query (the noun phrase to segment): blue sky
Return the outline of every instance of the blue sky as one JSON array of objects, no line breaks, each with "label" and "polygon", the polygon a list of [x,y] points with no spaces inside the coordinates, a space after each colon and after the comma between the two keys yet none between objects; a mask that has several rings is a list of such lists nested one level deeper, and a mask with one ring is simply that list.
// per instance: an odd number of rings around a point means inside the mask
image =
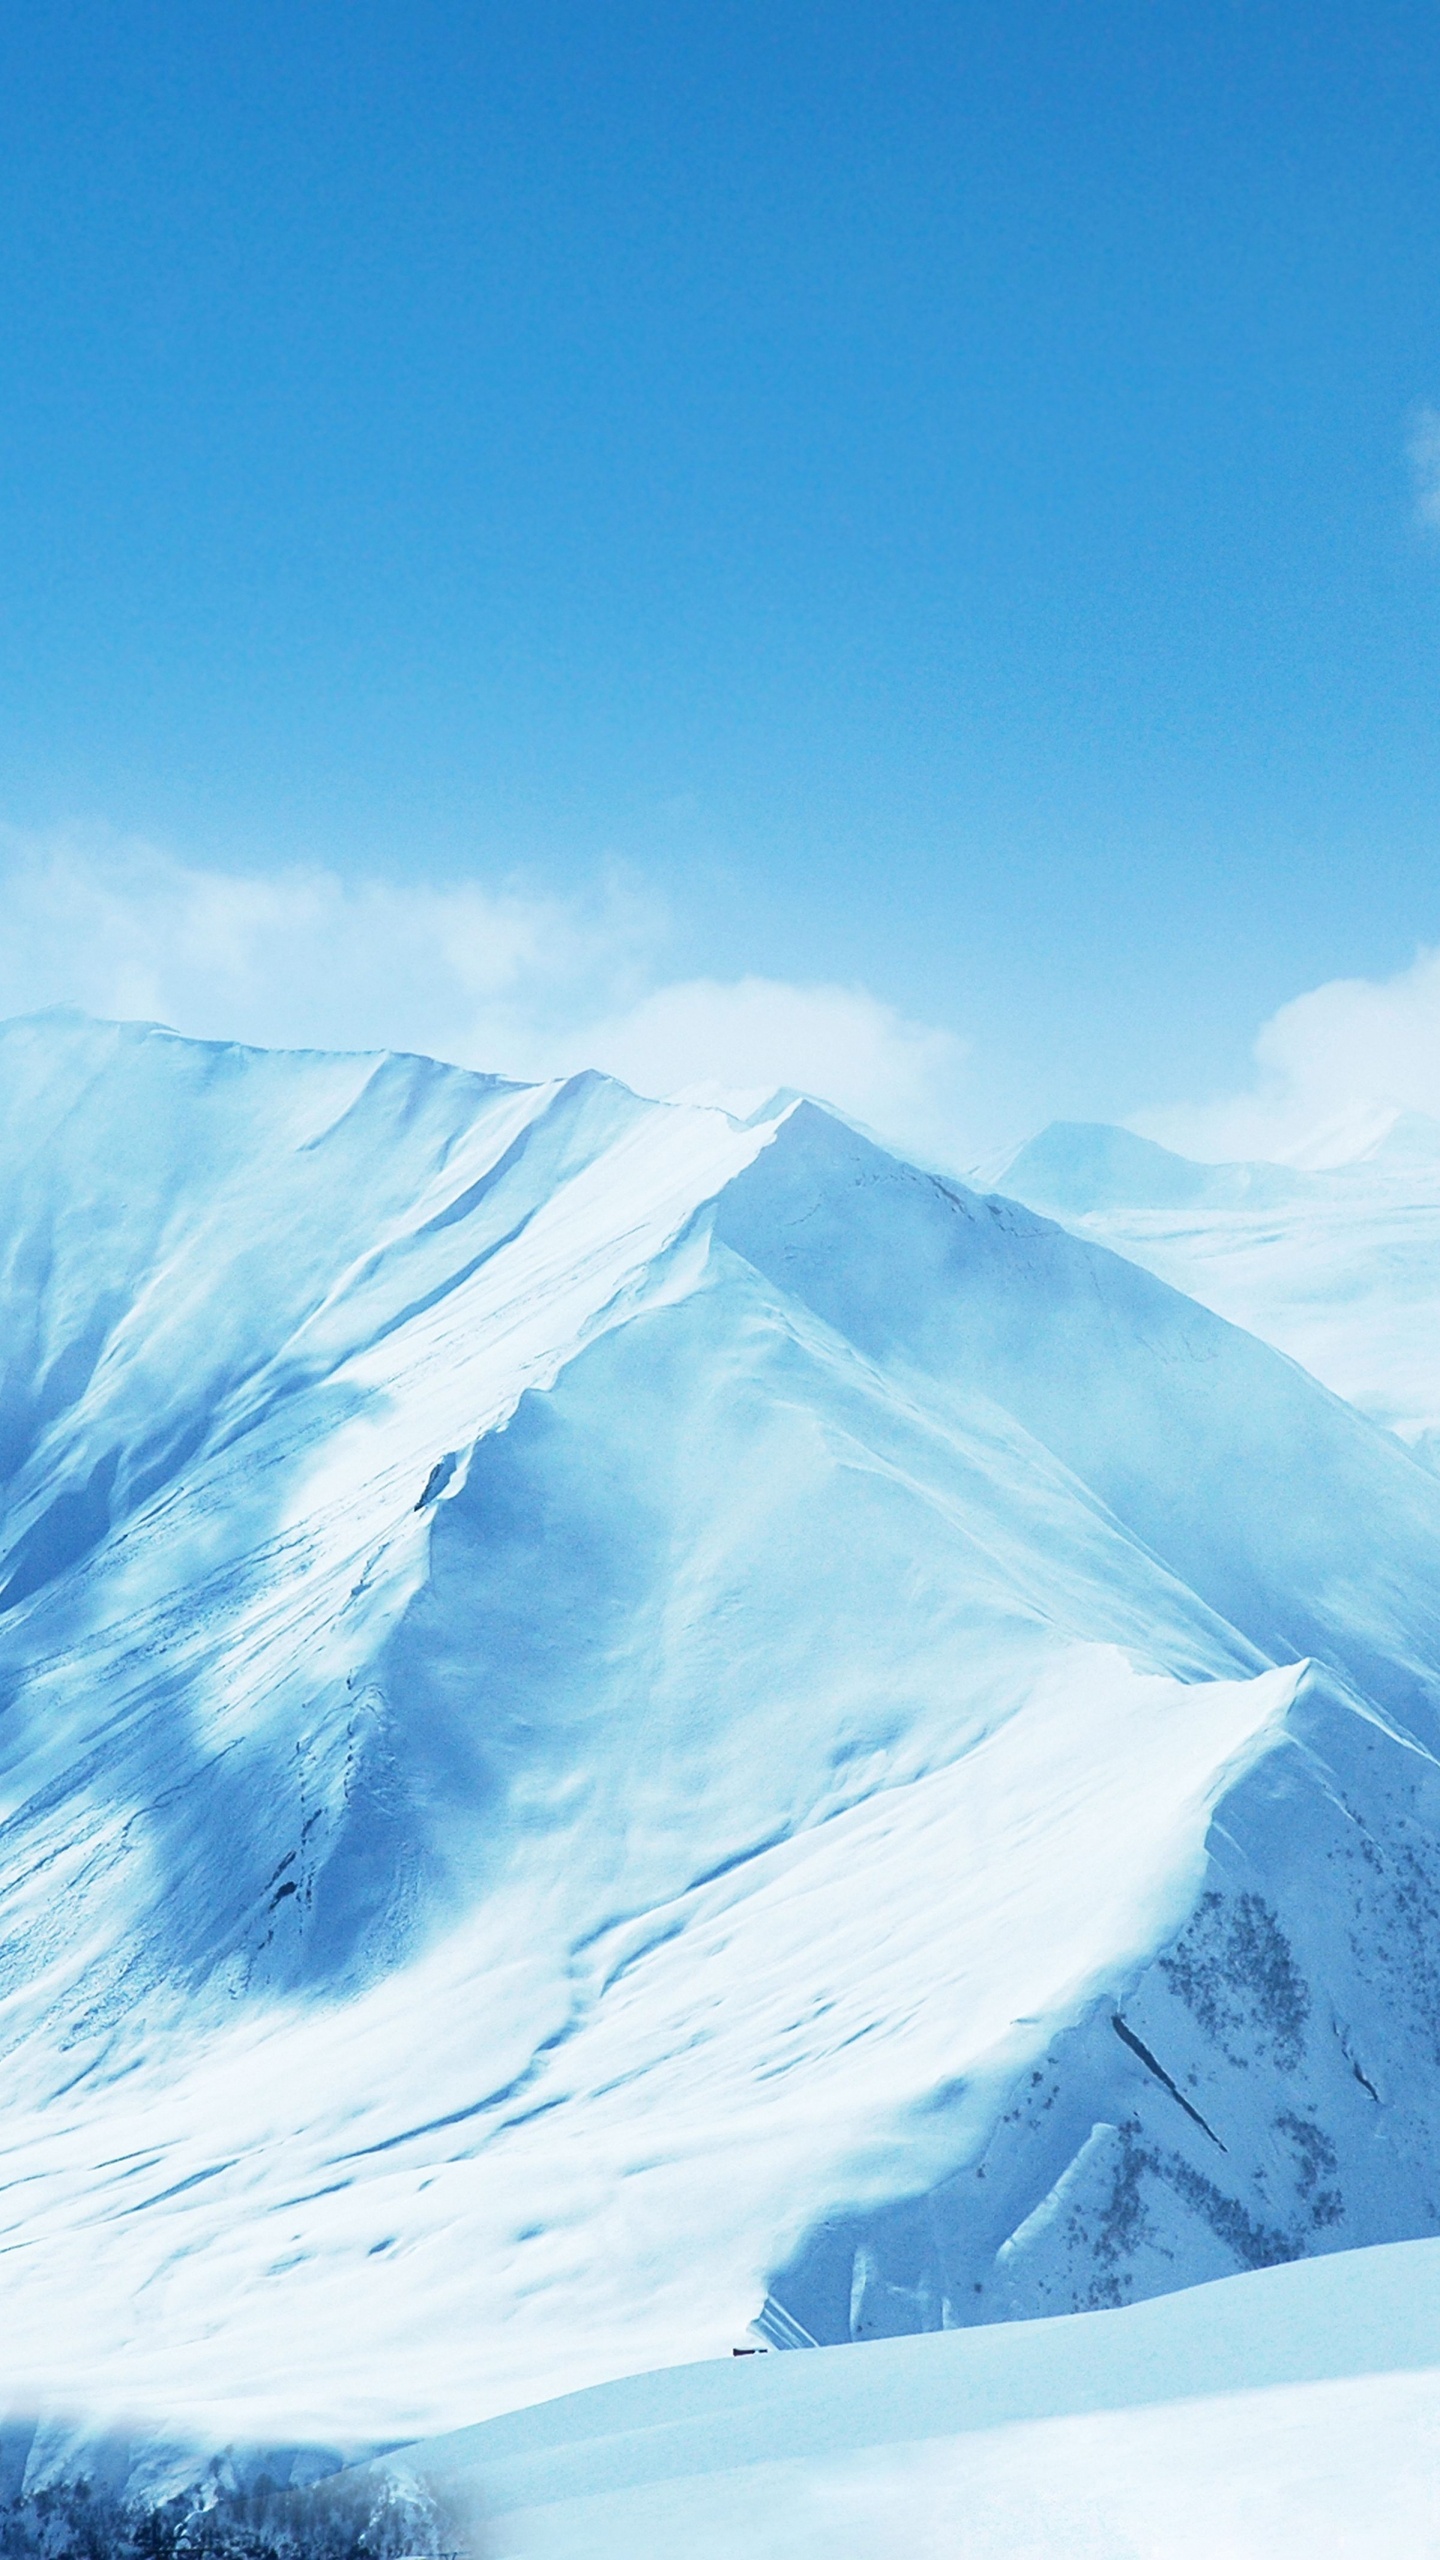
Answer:
[{"label": "blue sky", "polygon": [[1440,509],[1440,439],[1424,413],[1440,400],[1440,23],[1425,6],[1139,5],[556,5],[55,4],[0,31],[0,820],[11,878],[0,996],[153,1006],[192,1029],[425,1044],[528,1072],[593,1048],[643,1080],[793,1068],[921,1144],[979,1147],[1058,1112],[1127,1117],[1246,1087],[1255,1034],[1277,1008],[1338,978],[1392,982],[1423,1051],[1430,981],[1414,954],[1440,942]]}]

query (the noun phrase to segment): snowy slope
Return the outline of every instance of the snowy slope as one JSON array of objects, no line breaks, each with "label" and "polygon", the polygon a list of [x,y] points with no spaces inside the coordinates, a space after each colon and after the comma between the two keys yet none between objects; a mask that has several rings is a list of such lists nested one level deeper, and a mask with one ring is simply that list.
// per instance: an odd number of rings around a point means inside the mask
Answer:
[{"label": "snowy slope", "polygon": [[1239,2276],[1124,2310],[876,2344],[855,2353],[683,2368],[604,2387],[404,2451],[379,2472],[440,2501],[490,2560],[529,2553],[536,2560],[634,2560],[682,2550],[698,2559],[806,2560],[950,2560],[950,2554],[1153,2560],[1389,2559],[1432,2550],[1440,2443],[1440,2248],[1423,2241]]},{"label": "snowy slope", "polygon": [[1301,1362],[1316,1377],[1400,1436],[1431,1464],[1440,1445],[1440,1124],[1406,1113],[1366,1136],[1365,1150],[1349,1161],[1307,1170],[1284,1164],[1196,1164],[1123,1130],[1096,1124],[1056,1124],[987,1170],[984,1183],[1128,1257]]},{"label": "snowy slope", "polygon": [[7,2262],[0,2398],[130,2412],[167,2432],[359,2439],[429,2431],[598,2379],[726,2350],[761,2310],[773,2333],[836,2340],[1119,2301],[1288,2257],[1440,2230],[1436,1685],[1440,1672],[1440,1481],[1292,1365],[1134,1267],[1021,1210],[915,1174],[807,1103],[739,1125],[715,1109],[646,1104],[599,1077],[522,1089],[412,1060],[272,1056],[55,1018],[0,1028],[5,1513],[0,1568],[0,2244]]}]

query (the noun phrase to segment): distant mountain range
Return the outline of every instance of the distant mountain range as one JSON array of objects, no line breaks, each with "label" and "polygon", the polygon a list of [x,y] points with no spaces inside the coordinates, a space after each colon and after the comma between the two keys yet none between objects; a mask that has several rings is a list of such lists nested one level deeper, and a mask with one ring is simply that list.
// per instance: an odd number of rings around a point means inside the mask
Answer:
[{"label": "distant mountain range", "polygon": [[[1197,1172],[1115,1133],[1050,1134],[1005,1174],[1088,1232],[903,1165],[811,1103],[782,1100],[743,1126],[717,1109],[646,1103],[597,1075],[525,1088],[408,1058],[268,1054],[52,1016],[0,1027],[0,1460],[0,2009],[4,2392],[203,2432],[397,2439],[743,2340],[833,2341],[1128,2301],[1236,2270],[1440,2229],[1440,1482],[1384,1428],[1279,1352],[1090,1236],[1091,1220],[1269,1218],[1290,1289],[1331,1193],[1134,1201]],[[1371,1171],[1372,1263],[1403,1220]]]},{"label": "distant mountain range", "polygon": [[1440,1455],[1440,1124],[1418,1113],[1397,1111],[1364,1132],[1364,1149],[1344,1163],[1313,1171],[1265,1163],[1194,1164],[1121,1128],[1061,1122],[988,1168],[979,1179],[1137,1262],[1290,1355],[1359,1409],[1399,1433],[1426,1464]]}]

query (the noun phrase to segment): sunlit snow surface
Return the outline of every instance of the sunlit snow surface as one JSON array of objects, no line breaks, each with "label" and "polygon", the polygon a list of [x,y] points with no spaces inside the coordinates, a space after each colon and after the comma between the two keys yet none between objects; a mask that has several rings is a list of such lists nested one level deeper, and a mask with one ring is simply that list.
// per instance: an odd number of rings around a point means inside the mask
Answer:
[{"label": "sunlit snow surface", "polygon": [[902,1167],[807,1103],[740,1125],[715,1108],[646,1104],[599,1077],[524,1089],[411,1060],[269,1055],[55,1018],[0,1029],[4,1556],[0,1564],[0,2228],[3,2396],[248,2439],[418,2435],[611,2376],[728,2351],[757,2315],[828,2341],[1114,2303],[1284,2258],[1438,2230],[1440,1479],[1288,1363],[1131,1266],[1026,1213]]}]

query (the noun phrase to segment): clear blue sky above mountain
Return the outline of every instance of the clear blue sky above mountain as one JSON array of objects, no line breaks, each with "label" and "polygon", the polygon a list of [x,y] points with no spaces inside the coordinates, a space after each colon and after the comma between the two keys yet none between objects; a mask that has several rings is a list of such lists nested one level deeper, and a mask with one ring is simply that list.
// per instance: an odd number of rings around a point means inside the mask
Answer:
[{"label": "clear blue sky above mountain", "polygon": [[188,863],[262,875],[302,863],[395,884],[517,881],[533,895],[581,898],[609,864],[663,914],[669,974],[863,982],[901,1012],[969,1038],[1018,1113],[1118,1114],[1238,1079],[1260,1018],[1324,978],[1393,972],[1440,935],[1440,539],[1422,520],[1408,451],[1440,391],[1440,21],[1423,5],[793,5],[434,5],[436,0],[101,6],[79,0],[11,18],[1,37],[0,815],[26,845],[77,823],[160,844]]}]

